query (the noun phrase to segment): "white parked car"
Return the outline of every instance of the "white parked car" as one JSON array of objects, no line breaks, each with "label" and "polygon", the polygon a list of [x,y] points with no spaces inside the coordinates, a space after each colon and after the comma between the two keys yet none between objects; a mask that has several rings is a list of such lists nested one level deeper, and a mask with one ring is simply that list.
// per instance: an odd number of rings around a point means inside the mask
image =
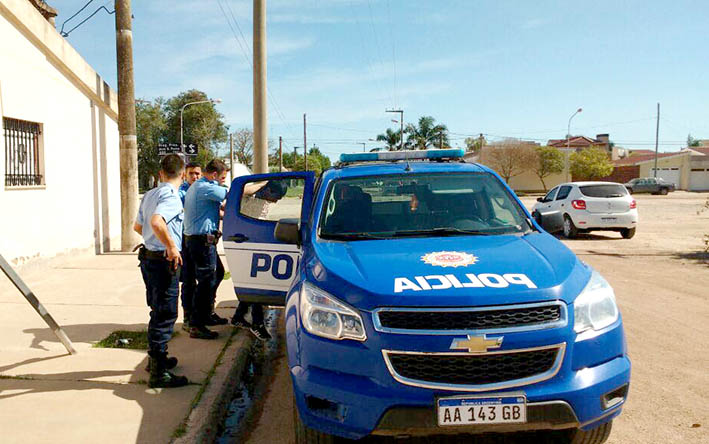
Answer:
[{"label": "white parked car", "polygon": [[543,198],[539,198],[532,210],[532,214],[535,219],[544,229],[550,233],[563,230],[564,237],[573,238],[579,233],[603,230],[620,232],[623,238],[629,239],[634,236],[638,222],[638,214],[636,202],[631,196],[623,184],[608,182],[573,182],[561,184],[548,192]]}]

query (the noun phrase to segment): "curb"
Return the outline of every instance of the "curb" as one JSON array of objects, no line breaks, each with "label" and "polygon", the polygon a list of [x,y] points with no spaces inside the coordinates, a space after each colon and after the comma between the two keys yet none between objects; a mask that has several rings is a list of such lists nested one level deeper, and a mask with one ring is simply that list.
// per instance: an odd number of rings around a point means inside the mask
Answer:
[{"label": "curb", "polygon": [[221,353],[216,360],[212,372],[204,387],[193,401],[194,406],[181,426],[186,432],[180,436],[171,440],[171,444],[211,443],[215,441],[221,423],[241,380],[254,339],[249,333],[243,330],[239,330],[230,337]]}]

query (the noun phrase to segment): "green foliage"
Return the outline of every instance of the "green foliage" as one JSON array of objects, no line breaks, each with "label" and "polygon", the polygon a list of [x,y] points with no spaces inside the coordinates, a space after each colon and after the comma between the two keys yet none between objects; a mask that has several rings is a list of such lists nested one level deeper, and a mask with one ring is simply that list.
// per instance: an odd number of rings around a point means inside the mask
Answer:
[{"label": "green foliage", "polygon": [[701,142],[698,140],[692,137],[691,134],[688,134],[687,139],[687,146],[690,147],[697,147],[701,145]]},{"label": "green foliage", "polygon": [[391,128],[387,128],[386,133],[377,135],[376,140],[378,141],[382,141],[386,143],[386,147],[389,151],[400,150],[401,130],[392,130]]},{"label": "green foliage", "polygon": [[108,336],[92,346],[96,348],[121,348],[130,349],[147,350],[148,348],[147,331],[133,331],[119,330],[113,332]]},{"label": "green foliage", "polygon": [[572,153],[570,157],[570,168],[572,176],[575,180],[593,180],[602,178],[611,174],[614,168],[612,163],[606,150],[602,148],[595,147],[591,147],[578,152]]},{"label": "green foliage", "polygon": [[[314,171],[318,175],[325,169],[329,168],[331,165],[331,161],[328,156],[324,155],[317,147],[313,147],[308,152],[308,171]],[[304,157],[300,154],[296,154],[292,152],[283,152],[283,161],[284,167],[291,171],[304,171]]]},{"label": "green foliage", "polygon": [[464,139],[465,146],[467,152],[471,152],[475,154],[479,154],[481,150],[487,143],[486,139],[481,136],[476,138],[472,137],[468,137]]},{"label": "green foliage", "polygon": [[444,148],[449,147],[448,130],[446,126],[441,124],[436,125],[434,117],[428,116],[422,116],[419,120],[417,125],[409,124],[404,131],[408,134],[405,148],[413,149]]},{"label": "green foliage", "polygon": [[[140,188],[144,190],[150,187],[150,177],[154,178],[157,183],[160,159],[157,148],[158,143],[180,143],[180,108],[187,103],[208,100],[206,94],[197,90],[189,90],[167,100],[161,97],[156,99],[151,103],[144,101],[136,103],[136,116],[138,147],[138,163]],[[183,114],[184,143],[196,143],[199,147],[199,152],[195,160],[205,165],[218,154],[218,150],[227,140],[228,127],[224,122],[224,116],[216,110],[214,104],[209,102],[187,106]]]},{"label": "green foliage", "polygon": [[544,179],[545,178],[553,174],[558,174],[564,172],[564,154],[556,148],[547,146],[541,146],[536,148],[537,158],[532,167],[532,169],[539,178],[542,183],[545,193],[547,189]]}]

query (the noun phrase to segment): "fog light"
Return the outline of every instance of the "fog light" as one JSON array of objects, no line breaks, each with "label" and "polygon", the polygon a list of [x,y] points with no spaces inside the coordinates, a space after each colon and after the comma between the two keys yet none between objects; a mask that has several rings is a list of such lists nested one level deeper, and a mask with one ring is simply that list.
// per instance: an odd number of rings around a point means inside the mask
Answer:
[{"label": "fog light", "polygon": [[602,409],[605,410],[616,406],[623,402],[626,398],[628,393],[628,383],[605,394],[601,397],[601,401]]},{"label": "fog light", "polygon": [[306,396],[305,399],[307,408],[314,414],[339,421],[344,421],[344,405],[324,399],[311,396]]}]

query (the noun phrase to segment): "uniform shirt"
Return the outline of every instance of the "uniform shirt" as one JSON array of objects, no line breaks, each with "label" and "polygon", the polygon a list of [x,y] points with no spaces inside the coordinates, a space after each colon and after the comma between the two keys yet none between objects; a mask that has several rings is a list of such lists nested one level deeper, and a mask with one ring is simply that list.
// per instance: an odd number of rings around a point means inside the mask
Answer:
[{"label": "uniform shirt", "polygon": [[193,183],[189,188],[185,196],[185,212],[184,231],[185,235],[200,235],[212,233],[218,229],[219,225],[219,211],[221,203],[226,197],[228,190],[216,181],[210,181],[205,177],[203,177]]},{"label": "uniform shirt", "polygon": [[269,212],[270,204],[268,201],[251,196],[244,195],[242,198],[240,208],[240,213],[252,218],[262,220],[266,220]]},{"label": "uniform shirt", "polygon": [[168,183],[162,182],[155,188],[147,192],[144,196],[141,202],[136,222],[142,226],[142,236],[144,240],[144,244],[147,249],[153,251],[165,251],[167,247],[158,239],[154,232],[150,222],[153,215],[158,214],[164,219],[167,225],[169,233],[177,248],[181,250],[181,246],[183,223],[183,207],[179,197],[178,190]]},{"label": "uniform shirt", "polygon": [[185,196],[190,186],[189,182],[184,181],[180,186],[178,190],[178,193],[184,207],[185,197]]}]

